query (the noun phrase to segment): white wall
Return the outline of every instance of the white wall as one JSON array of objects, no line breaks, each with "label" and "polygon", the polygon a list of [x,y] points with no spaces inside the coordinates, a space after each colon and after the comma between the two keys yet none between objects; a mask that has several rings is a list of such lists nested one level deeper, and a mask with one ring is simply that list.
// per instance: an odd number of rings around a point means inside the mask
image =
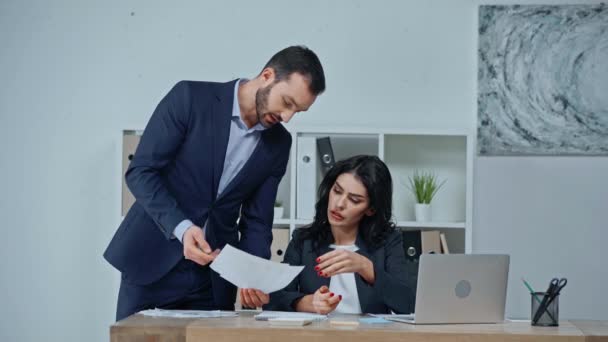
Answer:
[{"label": "white wall", "polygon": [[[293,124],[362,125],[386,125],[417,128],[476,128],[476,49],[477,1],[244,1],[178,1],[169,6],[166,1],[27,1],[7,0],[0,2],[0,147],[0,218],[5,244],[0,250],[1,341],[106,341],[114,315],[116,273],[101,256],[119,221],[119,133],[122,128],[142,127],[158,101],[174,83],[180,79],[221,80],[254,76],[273,53],[290,44],[306,44],[318,53],[326,70],[328,89],[309,113],[298,115]],[[540,288],[555,272],[569,276],[570,284],[563,295],[562,316],[608,319],[606,298],[601,297],[608,277],[601,264],[605,227],[606,158],[543,158],[479,158],[476,163],[475,193],[474,250],[508,252],[513,256],[508,313],[525,317],[529,306],[525,292],[518,280],[522,274]],[[531,241],[542,240],[547,244],[540,248]]]},{"label": "white wall", "polygon": [[508,291],[507,313],[514,317],[530,317],[530,297],[526,292],[520,277],[525,278],[538,291],[545,291],[552,276],[564,276],[568,278],[568,283],[560,296],[560,318],[608,319],[608,297],[596,294],[605,292],[608,279],[605,254],[608,237],[608,209],[606,196],[608,192],[608,159],[599,157],[555,157],[551,158],[513,157],[485,157],[477,159],[474,195],[476,204],[475,209],[473,243],[475,251],[487,253],[507,253],[511,255],[511,262]]}]

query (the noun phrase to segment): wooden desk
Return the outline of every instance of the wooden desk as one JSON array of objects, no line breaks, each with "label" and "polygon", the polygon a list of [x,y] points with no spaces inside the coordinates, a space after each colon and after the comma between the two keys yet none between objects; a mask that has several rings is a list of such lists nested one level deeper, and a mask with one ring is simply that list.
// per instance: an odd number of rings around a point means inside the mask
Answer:
[{"label": "wooden desk", "polygon": [[[329,321],[315,322],[311,325],[300,327],[271,327],[268,322],[254,321],[252,313],[240,313],[239,317],[200,319],[157,318],[135,315],[111,326],[111,342],[250,342],[254,341],[283,342],[303,342],[320,341],[324,342],[395,341],[421,342],[438,341],[442,342],[510,341],[516,342],[536,341],[593,342],[608,341],[608,321],[560,321],[560,327],[533,327],[527,322],[510,322],[502,324],[424,325],[415,326],[402,323],[376,324],[361,324],[356,327],[331,326]],[[339,320],[349,320],[358,321],[358,316],[340,316]]]}]

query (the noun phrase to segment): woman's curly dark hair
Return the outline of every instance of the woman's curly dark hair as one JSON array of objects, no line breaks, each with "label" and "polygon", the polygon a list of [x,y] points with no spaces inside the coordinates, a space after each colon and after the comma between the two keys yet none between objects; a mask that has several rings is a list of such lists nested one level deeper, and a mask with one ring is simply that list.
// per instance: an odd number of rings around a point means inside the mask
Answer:
[{"label": "woman's curly dark hair", "polygon": [[313,223],[309,226],[298,229],[294,237],[299,240],[311,239],[313,243],[313,248],[317,250],[320,246],[333,243],[334,241],[327,215],[329,194],[337,178],[341,175],[347,173],[353,174],[365,187],[368,193],[370,208],[374,209],[374,214],[370,216],[365,215],[359,223],[359,233],[364,241],[370,248],[375,249],[381,246],[389,234],[394,231],[395,226],[392,220],[392,179],[388,167],[377,156],[357,155],[337,162],[327,173],[321,183],[318,190],[318,201],[315,207],[316,211]]}]

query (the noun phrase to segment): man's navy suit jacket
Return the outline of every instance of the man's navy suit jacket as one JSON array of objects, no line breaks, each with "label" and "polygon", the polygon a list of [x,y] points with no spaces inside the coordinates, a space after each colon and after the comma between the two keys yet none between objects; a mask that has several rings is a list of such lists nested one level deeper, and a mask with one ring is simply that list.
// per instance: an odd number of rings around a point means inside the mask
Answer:
[{"label": "man's navy suit jacket", "polygon": [[[223,83],[180,81],[160,102],[146,127],[126,174],[126,182],[136,200],[119,227],[104,254],[105,259],[123,273],[123,278],[135,284],[146,285],[158,280],[170,271],[183,257],[183,246],[172,234],[174,229],[182,220],[189,219],[200,228],[207,224],[205,236],[212,249],[221,248],[228,243],[249,253],[268,259],[272,240],[273,205],[279,183],[286,170],[292,137],[280,123],[262,132],[259,142],[250,158],[218,198],[217,193],[224,162],[230,130],[235,82]],[[233,309],[236,293],[235,287],[212,271],[211,279],[215,304],[222,309]]]}]

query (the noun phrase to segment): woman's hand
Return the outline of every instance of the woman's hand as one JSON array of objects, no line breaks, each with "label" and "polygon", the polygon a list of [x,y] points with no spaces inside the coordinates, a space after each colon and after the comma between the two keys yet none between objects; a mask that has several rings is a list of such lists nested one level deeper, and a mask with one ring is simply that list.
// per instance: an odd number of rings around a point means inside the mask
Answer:
[{"label": "woman's hand", "polygon": [[314,267],[320,276],[327,277],[343,273],[358,273],[367,283],[372,284],[375,282],[375,275],[372,262],[367,258],[355,252],[343,249],[336,249],[321,256],[316,259],[318,265]]},{"label": "woman's hand", "polygon": [[312,300],[312,305],[316,313],[321,314],[327,314],[335,310],[339,304],[342,298],[342,295],[335,295],[334,293],[330,292],[328,286],[321,286],[314,294]]}]

